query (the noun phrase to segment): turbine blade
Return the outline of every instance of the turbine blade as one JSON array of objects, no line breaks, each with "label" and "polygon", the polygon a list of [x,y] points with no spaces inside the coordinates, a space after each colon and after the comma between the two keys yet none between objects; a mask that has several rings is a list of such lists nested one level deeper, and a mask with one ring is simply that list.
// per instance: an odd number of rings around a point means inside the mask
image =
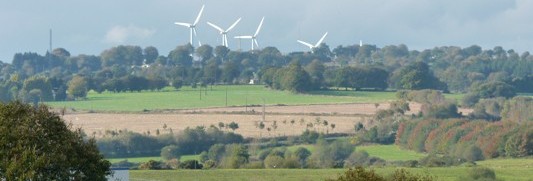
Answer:
[{"label": "turbine blade", "polygon": [[192,28],[193,32],[195,37],[197,37],[197,35],[196,28]]},{"label": "turbine blade", "polygon": [[228,32],[232,29],[240,22],[241,18],[238,18],[240,19],[236,19],[238,20],[232,24],[226,31],[227,32]]},{"label": "turbine blade", "polygon": [[254,35],[254,37],[257,36],[261,29],[263,24],[264,18],[263,16],[262,19]]},{"label": "turbine blade", "polygon": [[258,49],[259,47],[259,45],[257,39],[253,39],[253,41],[257,47]]},{"label": "turbine blade", "polygon": [[236,36],[233,38],[242,39],[251,39],[254,37],[250,36]]},{"label": "turbine blade", "polygon": [[189,27],[192,25],[188,23],[176,22],[174,24],[182,26]]},{"label": "turbine blade", "polygon": [[313,45],[309,43],[299,40],[296,41],[304,45],[310,47],[308,48],[313,48]]},{"label": "turbine blade", "polygon": [[314,47],[318,47],[323,41],[324,40],[328,33],[327,31],[317,43]]},{"label": "turbine blade", "polygon": [[224,32],[224,30],[218,26],[209,22],[206,23],[211,26],[221,32]]},{"label": "turbine blade", "polygon": [[205,6],[206,5],[202,5],[201,9],[198,15],[193,24],[194,25],[196,25],[199,21]]},{"label": "turbine blade", "polygon": [[203,46],[202,45],[201,41],[198,41],[199,46]]}]

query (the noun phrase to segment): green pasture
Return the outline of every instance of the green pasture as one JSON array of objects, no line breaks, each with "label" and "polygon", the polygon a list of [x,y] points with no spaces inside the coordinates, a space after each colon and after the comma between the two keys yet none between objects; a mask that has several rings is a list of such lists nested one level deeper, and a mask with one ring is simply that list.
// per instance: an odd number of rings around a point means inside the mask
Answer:
[{"label": "green pasture", "polygon": [[226,107],[226,92],[227,94],[227,106],[262,105],[264,99],[264,103],[268,105],[278,105],[276,104],[291,105],[320,104],[345,103],[370,103],[383,102],[395,99],[395,92],[366,92],[344,91],[319,91],[308,94],[298,94],[285,91],[279,91],[268,89],[261,85],[239,85],[229,86],[219,85],[200,89],[198,88],[184,87],[178,91],[168,88],[162,91],[150,92],[152,91],[118,93],[106,92],[99,94],[95,92],[89,92],[86,100],[54,102],[47,102],[48,105],[58,108],[73,108],[77,110],[110,111],[118,111],[137,112],[145,110],[184,109],[214,107]]},{"label": "green pasture", "polygon": [[399,161],[414,160],[418,160],[426,156],[426,154],[416,152],[411,150],[401,149],[399,146],[395,145],[370,145],[366,146],[360,146],[356,147],[356,151],[364,150],[365,151],[371,156],[373,156],[381,158],[388,161]]},{"label": "green pasture", "polygon": [[[243,181],[247,180],[262,181],[317,181],[329,178],[334,178],[346,170],[344,169],[215,169],[211,170],[134,170],[130,171],[130,180],[154,180],[158,181],[173,180],[184,180],[221,181],[232,180]],[[436,168],[403,168],[408,171],[418,174],[427,174],[432,176],[441,181],[456,181],[458,177],[466,175],[470,171],[471,167],[440,167]],[[506,180],[527,181],[533,178],[532,168],[526,168],[513,166],[511,167],[494,167],[497,177]],[[374,169],[377,173],[385,175],[393,173],[398,167],[375,167]],[[525,161],[533,162],[533,160],[530,159]]]},{"label": "green pasture", "polygon": [[[345,171],[345,169],[214,169],[210,170],[130,170],[130,180],[154,180],[158,181],[171,180],[215,180],[219,181],[230,180],[250,180],[259,181],[282,180],[292,181],[313,180],[322,180],[335,177],[339,174]],[[522,158],[520,159],[494,159],[477,162],[477,165],[490,168],[495,170],[498,178],[506,180],[532,180],[533,176],[533,158]],[[426,155],[424,154],[402,149],[395,145],[369,145],[367,146],[357,146],[355,150],[366,150],[371,156],[375,156],[389,161],[398,160],[417,160]],[[411,172],[419,174],[428,174],[433,176],[442,181],[455,181],[458,177],[466,175],[470,171],[471,167],[456,166],[458,167],[420,168],[403,168]],[[398,167],[388,167],[372,167],[377,173],[387,175],[393,173]],[[161,157],[143,157],[141,158],[127,158],[131,162],[145,162],[149,160],[161,160]],[[313,151],[314,145],[296,145],[287,147],[288,150],[294,151],[299,147],[303,147]],[[181,157],[182,160],[198,159],[198,155],[186,155]],[[108,159],[113,163],[124,160],[124,158],[119,159]]]}]

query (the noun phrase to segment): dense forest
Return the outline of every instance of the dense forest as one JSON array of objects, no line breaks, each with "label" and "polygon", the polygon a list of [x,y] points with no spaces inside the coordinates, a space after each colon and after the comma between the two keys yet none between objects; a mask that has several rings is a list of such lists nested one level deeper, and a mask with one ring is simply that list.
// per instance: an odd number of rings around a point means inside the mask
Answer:
[{"label": "dense forest", "polygon": [[[266,47],[260,50],[250,51],[233,51],[223,46],[213,47],[206,45],[194,48],[189,44],[177,47],[166,55],[161,55],[156,47],[118,46],[105,50],[99,55],[71,55],[65,48],[58,48],[43,55],[35,53],[16,53],[11,63],[0,63],[0,100],[7,101],[16,99],[28,102],[41,101],[57,101],[83,99],[89,90],[100,92],[107,91],[116,92],[149,90],[156,91],[170,85],[178,88],[183,85],[202,86],[217,84],[236,84],[261,83],[275,89],[304,92],[322,89],[338,88],[348,90],[374,90],[397,89],[415,90],[424,89],[435,89],[447,92],[466,92],[477,89],[487,83],[498,84],[492,86],[505,88],[513,92],[533,92],[533,56],[528,52],[521,53],[499,47],[484,50],[476,45],[464,48],[452,46],[446,47],[438,47],[421,51],[408,49],[406,45],[392,45],[379,48],[373,45],[363,45],[339,46],[331,49],[325,43],[311,52],[293,52],[285,54],[274,47]],[[470,95],[475,102],[480,96]]]}]

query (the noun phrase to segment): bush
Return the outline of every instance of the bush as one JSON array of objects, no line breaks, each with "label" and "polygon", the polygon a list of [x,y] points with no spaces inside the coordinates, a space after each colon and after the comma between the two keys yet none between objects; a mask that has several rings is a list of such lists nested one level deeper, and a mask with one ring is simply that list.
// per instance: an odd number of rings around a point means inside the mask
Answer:
[{"label": "bush", "polygon": [[463,153],[463,155],[462,157],[468,161],[472,162],[477,161],[485,159],[484,158],[482,151],[480,148],[474,145],[470,145]]},{"label": "bush", "polygon": [[303,147],[300,147],[294,151],[294,155],[298,160],[301,163],[299,163],[302,168],[306,166],[306,162],[309,157],[312,153],[307,149]]},{"label": "bush", "polygon": [[337,140],[328,145],[324,139],[320,139],[317,144],[314,152],[311,156],[310,161],[310,165],[314,167],[323,168],[343,168],[345,159],[349,157],[355,148],[356,147],[345,141]]},{"label": "bush", "polygon": [[395,172],[387,177],[382,176],[377,174],[374,170],[366,170],[362,167],[354,167],[356,168],[351,168],[345,172],[335,179],[327,179],[327,181],[431,181],[435,179],[428,175],[419,175],[411,173],[403,169],[396,170]]},{"label": "bush", "polygon": [[439,167],[452,166],[456,166],[461,164],[464,163],[464,160],[460,159],[445,155],[444,156],[440,156],[433,154],[431,154],[421,159],[420,160],[419,162],[421,166],[430,167]]},{"label": "bush", "polygon": [[199,160],[189,160],[182,162],[179,164],[179,168],[182,169],[202,169],[203,167],[204,166],[197,161]]},{"label": "bush", "polygon": [[261,169],[265,168],[262,161],[250,161],[250,162],[244,165],[243,168],[250,169]]},{"label": "bush", "polygon": [[452,103],[441,103],[439,104],[428,105],[429,109],[428,110],[424,112],[424,116],[428,118],[444,119],[451,118],[458,118],[462,115],[458,113],[458,109],[456,105]]},{"label": "bush", "polygon": [[204,169],[211,169],[216,167],[216,161],[212,160],[207,160],[203,162]]},{"label": "bush", "polygon": [[387,180],[398,181],[430,181],[434,180],[434,178],[428,175],[419,175],[411,173],[403,169],[397,169],[393,174],[389,176]]},{"label": "bush", "polygon": [[365,166],[369,166],[367,165],[366,165],[368,158],[369,160],[369,155],[366,151],[362,150],[363,151],[356,151],[352,153],[346,161],[344,167],[349,168],[358,166],[360,167]]},{"label": "bush", "polygon": [[162,159],[167,160],[175,159],[179,159],[181,155],[179,150],[181,150],[175,145],[170,145],[162,148],[161,151],[160,156],[161,154]]},{"label": "bush", "polygon": [[162,169],[162,163],[154,160],[150,160],[147,162],[142,163],[139,165],[139,169],[146,170],[158,170]]},{"label": "bush", "polygon": [[463,177],[459,177],[458,180],[463,181],[477,181],[475,180],[484,181],[496,181],[500,179],[497,179],[494,170],[488,168],[480,167],[475,167],[469,171],[467,176]]},{"label": "bush", "polygon": [[366,170],[362,167],[356,167],[353,169],[351,168],[335,179],[327,179],[327,181],[386,181],[385,178],[379,175],[373,170]]},{"label": "bush", "polygon": [[177,90],[179,90],[183,85],[183,81],[179,79],[176,79],[171,82],[171,83],[173,87]]},{"label": "bush", "polygon": [[303,143],[312,144],[316,143],[316,142],[320,135],[319,133],[315,131],[311,131],[307,129],[301,134],[300,139],[302,142]]},{"label": "bush", "polygon": [[270,155],[266,157],[264,161],[265,168],[284,168],[284,158],[280,156],[276,155]]}]

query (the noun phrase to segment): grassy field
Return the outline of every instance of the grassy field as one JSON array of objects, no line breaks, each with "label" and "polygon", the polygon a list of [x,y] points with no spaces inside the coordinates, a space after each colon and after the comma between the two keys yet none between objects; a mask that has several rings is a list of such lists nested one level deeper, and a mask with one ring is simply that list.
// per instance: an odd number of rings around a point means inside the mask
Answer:
[{"label": "grassy field", "polygon": [[[216,169],[214,170],[163,170],[159,171],[151,170],[134,170],[130,171],[130,180],[198,180],[207,181],[214,180],[221,181],[230,180],[279,181],[302,181],[323,180],[329,178],[334,178],[346,170],[344,169]],[[459,177],[467,174],[471,168],[467,167],[443,167],[441,168],[404,168],[409,171],[418,174],[428,174],[441,181],[455,181]],[[518,167],[514,165],[509,167],[495,167],[494,169],[498,178],[509,180],[526,181],[533,179],[533,173],[532,168]],[[385,175],[391,174],[398,168],[392,167],[384,167],[382,168],[373,168],[377,173]],[[533,163],[533,159],[521,161],[526,162]]]},{"label": "grassy field", "polygon": [[185,87],[178,91],[169,90],[158,92],[139,92],[115,93],[105,92],[100,94],[93,92],[88,93],[87,100],[79,101],[47,102],[47,104],[57,108],[65,107],[80,110],[111,111],[122,111],[137,112],[145,110],[166,109],[183,109],[194,108],[217,107],[222,107],[226,106],[226,89],[227,91],[227,106],[262,105],[264,100],[267,105],[283,104],[288,105],[315,104],[344,103],[370,103],[383,102],[395,99],[395,92],[365,92],[343,91],[327,91],[313,92],[310,94],[296,94],[284,91],[276,91],[265,88],[261,85],[241,85],[239,86],[215,86],[206,88],[208,91],[202,91],[201,98],[199,89],[193,89],[189,87]]},{"label": "grassy field", "polygon": [[[345,171],[345,169],[214,169],[212,170],[134,170],[130,171],[130,180],[208,180],[215,180],[219,181],[230,180],[250,180],[259,181],[282,180],[293,181],[322,180],[335,177],[339,174]],[[532,180],[533,176],[533,158],[524,158],[520,159],[494,159],[477,162],[477,165],[494,169],[498,178],[506,180],[517,180],[521,181]],[[358,146],[355,150],[365,150],[372,156],[379,157],[389,161],[396,160],[416,160],[424,156],[423,154],[401,149],[394,145],[370,145],[368,146]],[[426,168],[404,168],[408,171],[419,174],[428,174],[433,176],[442,181],[455,181],[458,177],[466,175],[470,171],[471,167],[465,167],[460,166],[456,167]],[[392,173],[399,168],[393,167],[374,167],[373,169],[380,174],[387,175]],[[142,158],[129,158],[128,161],[133,162],[144,162],[151,159],[160,161],[160,157],[144,157]],[[312,151],[315,149],[312,145],[298,145],[287,147],[287,149],[293,151],[300,147],[304,147]],[[199,155],[187,155],[182,157],[182,160],[197,159]],[[120,161],[125,159],[109,159],[112,163]]]},{"label": "grassy field", "polygon": [[360,146],[356,147],[356,151],[363,150],[367,152],[370,156],[373,156],[381,158],[388,161],[399,161],[414,160],[418,160],[426,156],[426,154],[416,152],[411,150],[407,150],[401,149],[396,145],[371,145],[367,146]]},{"label": "grassy field", "polygon": [[[134,92],[116,93],[106,92],[99,94],[95,92],[89,92],[86,100],[78,101],[46,102],[52,107],[61,108],[65,107],[80,110],[137,112],[144,110],[181,109],[217,107],[226,107],[226,89],[227,91],[227,106],[262,105],[264,100],[267,105],[278,105],[276,104],[291,105],[320,104],[345,103],[380,103],[396,99],[395,92],[352,91],[337,90],[323,91],[314,91],[307,94],[297,94],[285,91],[277,91],[266,88],[262,85],[232,85],[228,86],[220,85],[215,86],[202,89],[201,98],[200,97],[200,89],[193,89],[190,87],[184,87],[178,91],[168,87],[159,92]],[[462,98],[463,94],[446,94],[446,97],[457,100]]]}]

